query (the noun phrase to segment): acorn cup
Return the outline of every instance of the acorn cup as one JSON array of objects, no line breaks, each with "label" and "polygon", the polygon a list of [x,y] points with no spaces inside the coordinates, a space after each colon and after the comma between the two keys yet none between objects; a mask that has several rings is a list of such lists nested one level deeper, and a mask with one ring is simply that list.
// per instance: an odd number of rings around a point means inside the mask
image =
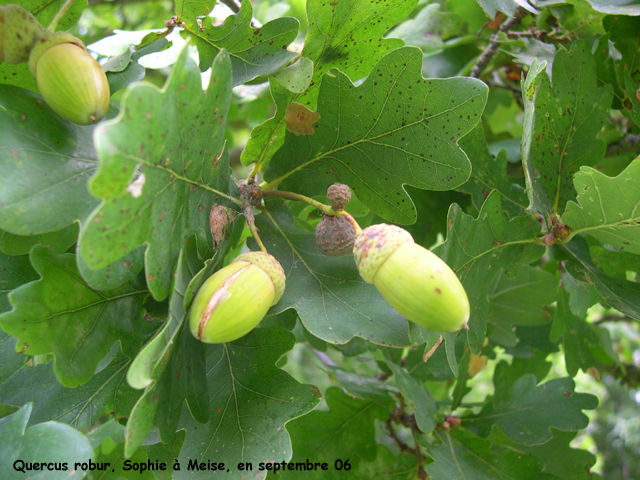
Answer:
[{"label": "acorn cup", "polygon": [[259,324],[269,309],[279,301],[285,290],[286,277],[280,264],[273,256],[262,252],[252,252],[240,255],[230,264],[213,274],[200,288],[191,306],[189,321],[192,334],[202,342],[215,344],[230,342],[244,336]]},{"label": "acorn cup", "polygon": [[353,247],[356,236],[354,228],[345,217],[323,214],[323,218],[316,227],[315,232],[316,243],[319,249],[324,256],[334,257],[347,255],[353,253]]},{"label": "acorn cup", "polygon": [[95,123],[103,118],[108,111],[110,94],[109,84],[105,73],[95,59],[89,54],[81,41],[68,33],[58,32],[35,46],[31,52],[29,59],[29,67],[37,82],[38,88],[48,105],[62,117],[76,124],[87,125]]},{"label": "acorn cup", "polygon": [[415,243],[411,235],[405,230],[393,225],[379,224],[365,228],[356,238],[353,252],[359,273],[366,282],[374,284],[383,297],[401,314],[409,320],[417,324],[436,331],[451,332],[466,328],[470,313],[469,299],[457,276],[445,262],[425,248]]},{"label": "acorn cup", "polygon": [[10,4],[5,6],[0,6],[0,62],[4,62],[13,65],[28,62],[30,53],[36,44],[52,36],[52,33],[42,26],[38,20],[27,10],[19,5]]}]

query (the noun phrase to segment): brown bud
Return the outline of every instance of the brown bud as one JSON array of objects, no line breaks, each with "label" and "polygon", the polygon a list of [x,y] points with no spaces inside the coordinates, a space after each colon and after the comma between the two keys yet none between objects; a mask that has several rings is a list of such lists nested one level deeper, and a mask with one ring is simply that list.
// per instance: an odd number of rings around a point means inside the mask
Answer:
[{"label": "brown bud", "polygon": [[262,193],[259,186],[251,179],[249,181],[241,180],[239,184],[240,195],[243,200],[248,201],[251,206],[257,207],[261,205],[262,199]]},{"label": "brown bud", "polygon": [[354,228],[348,220],[341,216],[333,216],[324,214],[322,220],[317,226],[315,232],[316,243],[319,249],[324,255],[332,257],[342,256],[352,254],[356,234]]},{"label": "brown bud", "polygon": [[448,416],[446,420],[449,424],[451,428],[454,428],[458,426],[462,423],[462,421],[459,417],[455,416]]},{"label": "brown bud", "polygon": [[214,241],[214,247],[216,247],[227,237],[227,225],[234,220],[236,216],[235,212],[226,206],[215,204],[210,211],[210,226]]},{"label": "brown bud", "polygon": [[348,185],[340,184],[336,184],[334,185],[330,185],[327,190],[327,198],[329,203],[334,210],[342,210],[349,202],[351,198],[351,191]]}]

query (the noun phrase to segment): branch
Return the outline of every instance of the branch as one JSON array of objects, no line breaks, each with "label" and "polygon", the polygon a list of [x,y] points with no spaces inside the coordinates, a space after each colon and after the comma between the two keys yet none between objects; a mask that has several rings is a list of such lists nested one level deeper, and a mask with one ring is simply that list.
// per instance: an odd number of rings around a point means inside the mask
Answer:
[{"label": "branch", "polygon": [[515,26],[519,24],[522,19],[530,13],[521,7],[519,7],[513,16],[502,23],[497,32],[493,34],[489,43],[484,52],[480,56],[471,71],[470,76],[476,78],[480,78],[480,76],[491,60],[497,52],[498,48],[498,42],[500,33],[505,33]]},{"label": "branch", "polygon": [[236,13],[240,12],[241,6],[240,1],[236,0],[219,0],[221,4],[222,3],[227,6],[235,13]]},{"label": "branch", "polygon": [[609,314],[604,316],[591,324],[595,325],[599,325],[603,323],[610,322],[629,322],[634,320],[631,317],[627,316],[622,316],[614,314]]}]

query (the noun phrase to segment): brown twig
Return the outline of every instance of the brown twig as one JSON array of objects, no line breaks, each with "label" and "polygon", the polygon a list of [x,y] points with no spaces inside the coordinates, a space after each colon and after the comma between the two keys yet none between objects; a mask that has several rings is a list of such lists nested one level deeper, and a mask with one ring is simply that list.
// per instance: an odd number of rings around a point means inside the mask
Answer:
[{"label": "brown twig", "polygon": [[509,18],[504,22],[502,23],[497,32],[492,35],[489,43],[484,51],[480,56],[471,71],[470,76],[476,78],[480,78],[480,76],[491,60],[497,52],[499,44],[498,42],[500,33],[505,33],[518,24],[519,24],[522,19],[530,13],[521,7],[519,7],[515,12],[514,17]]},{"label": "brown twig", "polygon": [[627,316],[623,316],[612,314],[608,314],[610,315],[605,315],[593,323],[593,325],[599,325],[603,323],[610,322],[629,322],[634,320],[631,317]]},{"label": "brown twig", "polygon": [[237,0],[218,0],[222,3],[227,6],[235,13],[236,13],[240,12],[241,6],[241,2]]}]

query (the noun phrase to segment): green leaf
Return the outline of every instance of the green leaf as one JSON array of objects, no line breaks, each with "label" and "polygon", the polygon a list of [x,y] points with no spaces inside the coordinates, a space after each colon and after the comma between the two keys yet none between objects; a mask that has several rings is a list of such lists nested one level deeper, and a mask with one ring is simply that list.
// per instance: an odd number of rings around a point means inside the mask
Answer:
[{"label": "green leaf", "polygon": [[466,350],[460,361],[458,368],[458,373],[455,387],[451,395],[452,399],[451,410],[452,412],[460,406],[465,395],[471,391],[471,388],[467,387],[467,382],[470,378],[469,368],[472,354],[470,350]]},{"label": "green leaf", "polygon": [[375,0],[344,0],[337,2],[325,2],[321,0],[308,0],[307,5],[307,16],[310,21],[302,55],[313,60],[315,68],[313,78],[307,94],[296,100],[314,110],[320,82],[325,80],[324,74],[335,67],[353,81],[360,79],[368,75],[383,56],[403,45],[404,41],[394,38],[382,38],[387,31],[411,13],[417,4],[417,0],[388,0],[382,3]]},{"label": "green leaf", "polygon": [[[237,462],[265,462],[271,460],[275,462],[288,461],[292,454],[291,443],[285,425],[290,421],[312,410],[319,402],[313,386],[299,384],[286,373],[274,366],[284,353],[294,347],[295,337],[290,333],[278,328],[257,329],[236,341],[207,347],[207,381],[209,392],[209,421],[204,425],[196,422],[188,412],[183,410],[179,426],[187,431],[186,440],[181,450],[179,460],[184,467],[191,458],[201,462],[223,462],[231,472],[227,477],[232,480],[242,478],[247,473],[236,469]],[[192,478],[210,478],[211,474],[206,471],[188,472],[184,470],[175,474],[175,479]]]},{"label": "green leaf", "polygon": [[418,427],[424,434],[433,431],[436,426],[436,416],[438,409],[435,401],[433,397],[424,385],[420,384],[410,376],[408,372],[403,368],[387,359],[387,364],[392,371],[399,389],[403,396],[414,404],[415,408],[416,423]]},{"label": "green leaf", "polygon": [[444,40],[453,36],[458,36],[462,30],[463,19],[457,15],[447,12],[440,12],[441,6],[438,4],[429,4],[420,10],[416,16],[405,21],[389,32],[388,37],[402,39],[407,45],[419,47],[426,54],[431,54],[440,51],[444,49]]},{"label": "green leaf", "polygon": [[356,478],[359,480],[378,480],[382,478],[396,480],[415,480],[418,474],[417,459],[415,456],[402,453],[394,456],[386,445],[377,444],[377,454],[375,460],[371,462],[358,462],[357,466],[350,471],[352,478]]},{"label": "green leaf", "polygon": [[487,16],[494,20],[498,11],[499,11],[510,17],[515,16],[516,9],[519,7],[527,10],[532,13],[536,14],[540,13],[532,6],[531,6],[527,0],[478,0],[478,2],[485,12],[486,12]]},{"label": "green leaf", "polygon": [[221,26],[213,26],[213,18],[206,16],[202,19],[203,31],[198,27],[196,18],[207,14],[207,2],[178,0],[175,11],[183,25],[185,33],[191,37],[199,52],[200,71],[205,71],[211,67],[215,57],[225,48],[228,53],[233,70],[233,85],[239,85],[259,76],[270,75],[289,63],[297,54],[286,49],[298,33],[299,22],[295,18],[285,17],[271,21],[259,28],[255,28],[251,25],[253,10],[251,1],[242,1],[239,14],[227,17]]},{"label": "green leaf", "polygon": [[563,338],[566,367],[567,373],[574,378],[581,368],[586,374],[589,367],[598,367],[601,366],[593,352],[599,349],[605,350],[612,347],[608,345],[601,345],[603,338],[598,334],[595,326],[589,324],[584,320],[576,316],[571,312],[569,304],[569,294],[562,289],[559,296],[551,334],[551,340],[556,341]]},{"label": "green leaf", "polygon": [[34,235],[59,230],[87,217],[98,201],[87,192],[86,182],[96,170],[96,155],[91,137],[94,127],[81,127],[61,119],[45,104],[40,96],[20,88],[0,84],[0,103],[2,110],[0,117],[0,228],[17,235]]},{"label": "green leaf", "polygon": [[144,264],[144,253],[145,247],[141,246],[130,252],[120,259],[119,259],[99,270],[91,270],[87,265],[82,256],[79,248],[76,249],[76,259],[79,272],[86,283],[92,288],[96,290],[107,290],[116,288],[130,281],[134,278],[142,271]]},{"label": "green leaf", "polygon": [[142,80],[145,76],[146,69],[138,63],[139,59],[146,55],[163,50],[167,46],[168,40],[163,37],[157,39],[152,42],[141,47],[133,45],[131,45],[127,51],[116,57],[112,57],[101,66],[107,74],[111,94],[121,89],[125,88],[130,84]]},{"label": "green leaf", "polygon": [[474,206],[479,210],[488,196],[493,190],[497,190],[503,198],[502,204],[505,211],[512,217],[523,213],[527,206],[527,198],[522,187],[511,182],[507,175],[507,158],[505,150],[501,150],[496,157],[491,154],[481,125],[478,125],[466,136],[460,141],[460,145],[472,162],[472,173],[469,181],[460,186],[458,190],[472,195]]},{"label": "green leaf", "polygon": [[602,242],[632,253],[640,254],[640,185],[636,182],[640,176],[640,161],[634,161],[617,177],[611,178],[591,168],[582,168],[575,176],[574,183],[577,194],[577,203],[569,201],[562,217],[562,222],[571,228],[573,236],[580,233],[588,233]]},{"label": "green leaf", "polygon": [[619,311],[640,321],[640,284],[619,278],[609,276],[593,265],[586,242],[581,237],[577,236],[568,243],[563,245],[562,251],[568,256],[567,270],[571,275],[584,282],[592,283],[608,304]]},{"label": "green leaf", "polygon": [[[0,443],[3,447],[0,451],[0,467],[10,479],[28,479],[45,478],[49,480],[65,480],[69,478],[69,472],[73,470],[75,462],[86,463],[94,459],[94,454],[90,444],[86,437],[71,427],[57,422],[46,422],[26,428],[31,412],[32,407],[30,403],[12,415],[0,419]],[[35,462],[52,463],[66,463],[68,470],[48,471],[27,471],[26,466]],[[18,473],[14,468],[14,463],[18,458],[25,463],[25,473]],[[78,478],[85,477],[82,473]]]},{"label": "green leaf", "polygon": [[170,292],[171,274],[185,240],[198,231],[204,230],[211,242],[208,216],[211,206],[216,203],[234,204],[229,193],[229,173],[223,153],[223,134],[231,93],[231,65],[227,53],[221,53],[216,60],[209,89],[203,94],[199,72],[185,48],[164,90],[145,84],[135,84],[124,95],[122,112],[116,119],[102,123],[95,135],[96,146],[101,160],[99,172],[90,185],[92,193],[104,200],[82,227],[79,244],[82,256],[89,268],[100,269],[114,262],[143,243],[149,244],[145,254],[145,271],[150,291],[157,300],[164,300]]},{"label": "green leaf", "polygon": [[296,93],[302,93],[307,89],[311,81],[313,74],[313,62],[306,57],[302,57],[291,65],[280,70],[273,75],[273,78],[282,86],[291,92]]},{"label": "green leaf", "polygon": [[493,405],[497,406],[502,402],[508,401],[511,386],[521,377],[527,374],[534,374],[537,382],[541,382],[547,375],[552,365],[546,358],[549,352],[537,352],[533,355],[526,358],[522,358],[514,357],[510,366],[505,359],[501,361],[496,366],[493,379],[494,386]]},{"label": "green leaf", "polygon": [[533,213],[538,212],[548,215],[561,211],[566,202],[575,199],[573,176],[581,166],[593,166],[604,157],[606,143],[596,137],[608,116],[612,98],[612,87],[607,85],[597,88],[596,67],[595,60],[586,41],[580,40],[573,44],[570,51],[558,50],[553,65],[553,87],[545,73],[535,75],[537,84],[529,85],[534,81],[527,79],[525,85],[525,114],[530,120],[525,121],[523,136],[523,162],[527,184],[527,193],[530,202],[529,211]]},{"label": "green leaf", "polygon": [[119,352],[105,369],[100,371],[88,382],[76,388],[66,388],[57,381],[51,362],[34,366],[25,366],[0,386],[0,403],[19,406],[33,402],[31,420],[32,424],[50,420],[59,421],[85,431],[90,430],[103,415],[113,414],[118,418],[127,417],[140,394],[127,385],[124,375],[132,361]]},{"label": "green leaf", "polygon": [[587,314],[587,310],[592,306],[602,300],[602,297],[593,284],[582,281],[573,276],[568,273],[562,273],[562,283],[564,287],[570,295],[569,305],[571,313],[580,318],[584,318]]},{"label": "green leaf", "polygon": [[208,397],[205,375],[205,351],[204,344],[196,340],[184,325],[186,313],[185,306],[185,293],[191,281],[203,265],[196,255],[195,241],[193,238],[182,252],[179,258],[173,290],[169,304],[169,316],[163,327],[138,353],[127,372],[127,381],[133,388],[146,390],[131,411],[127,427],[125,443],[125,451],[128,457],[142,444],[154,425],[158,426],[161,438],[165,442],[175,441],[176,430],[184,400],[188,400],[190,410],[197,420],[203,423],[207,421]]},{"label": "green leaf", "polygon": [[511,440],[528,445],[540,445],[552,439],[551,427],[566,431],[577,431],[586,427],[589,421],[586,415],[581,412],[585,409],[590,410],[598,406],[598,398],[592,395],[574,392],[575,382],[569,377],[556,378],[536,387],[536,377],[532,374],[527,374],[513,384],[508,400],[500,403],[497,407],[487,404],[479,414],[463,418],[463,426],[483,437],[487,437],[491,432],[492,426],[497,425]]},{"label": "green leaf", "polygon": [[497,191],[493,191],[484,203],[476,219],[464,213],[458,205],[452,205],[449,212],[447,238],[446,242],[434,250],[458,275],[469,297],[471,312],[469,323],[469,343],[474,353],[478,353],[484,341],[490,306],[488,295],[492,284],[503,271],[509,276],[515,273],[519,265],[533,262],[544,253],[544,247],[536,243],[535,239],[540,233],[540,224],[530,217],[517,217],[509,220],[503,212],[501,197]]},{"label": "green leaf", "polygon": [[[379,345],[398,347],[410,345],[407,321],[386,302],[373,285],[367,284],[359,276],[352,256],[328,257],[321,254],[317,248],[314,235],[297,229],[292,222],[290,211],[284,202],[278,199],[268,199],[265,212],[255,218],[261,238],[269,252],[277,258],[287,275],[287,285],[284,295],[276,306],[271,309],[271,313],[276,313],[292,308],[296,309],[305,328],[315,336],[329,343],[343,344],[357,336]],[[250,243],[251,248],[256,248],[254,243]]]},{"label": "green leaf", "polygon": [[270,89],[271,95],[276,106],[275,115],[253,129],[245,147],[241,154],[241,160],[244,165],[249,165],[255,162],[265,165],[279,149],[283,145],[285,137],[285,116],[287,105],[291,103],[296,96],[295,94],[287,89],[274,79],[270,79]]},{"label": "green leaf", "polygon": [[637,0],[588,0],[592,7],[597,11],[609,14],[628,15],[636,16],[640,15],[640,2]]},{"label": "green leaf", "polygon": [[[398,390],[393,386],[378,379],[359,375],[337,367],[328,366],[332,381],[334,380],[341,384],[352,396],[362,399],[371,401],[384,407],[391,406],[394,402],[389,394],[397,394]],[[317,395],[321,395],[318,390]]]},{"label": "green leaf", "polygon": [[[320,84],[326,72],[335,67],[354,80],[365,77],[384,54],[402,46],[403,42],[397,39],[384,39],[382,35],[413,10],[417,2],[413,0],[388,0],[383,7],[375,0],[342,0],[338,2],[323,2],[319,0],[309,0],[306,4],[309,21],[309,29],[302,55],[313,62],[314,69],[312,79],[306,93],[294,94],[271,80],[271,92],[277,107],[275,115],[254,129],[241,156],[243,164],[248,165],[257,161],[263,171],[267,163],[283,144],[285,136],[285,126],[284,117],[286,108],[293,100],[305,104],[310,108],[315,109]],[[353,62],[354,54],[358,60]]]},{"label": "green leaf", "polygon": [[[372,402],[350,397],[337,388],[329,388],[325,394],[325,399],[330,410],[312,412],[291,423],[288,427],[291,437],[294,452],[291,462],[303,462],[307,460],[314,462],[327,462],[329,471],[316,470],[305,472],[305,478],[313,479],[324,478],[352,478],[349,471],[335,469],[335,462],[339,459],[343,461],[348,459],[353,468],[361,458],[364,462],[371,462],[376,459],[377,449],[375,438],[375,420],[384,420],[391,409],[382,407]],[[283,480],[299,478],[300,473],[284,471],[280,474]]]},{"label": "green leaf", "polygon": [[0,251],[9,255],[27,255],[34,245],[48,246],[56,253],[63,253],[76,243],[78,235],[78,224],[73,224],[62,230],[44,234],[27,236],[15,235],[5,231],[0,231]]},{"label": "green leaf", "polygon": [[543,307],[555,303],[557,296],[557,280],[552,274],[523,264],[518,270],[515,277],[511,279],[502,274],[498,276],[489,291],[491,306],[489,322],[496,326],[490,338],[502,345],[514,346],[517,341],[514,330],[515,325],[531,326],[549,324],[552,320],[552,313]]},{"label": "green leaf", "polygon": [[424,467],[433,480],[469,479],[478,480],[510,480],[514,479],[523,480],[539,480],[539,461],[531,455],[523,455],[513,451],[492,448],[491,442],[483,439],[462,428],[458,427],[450,430],[441,430],[438,434],[442,442],[426,446],[428,454],[435,461]]},{"label": "green leaf", "polygon": [[99,292],[92,289],[82,281],[78,272],[74,254],[56,255],[47,248],[36,246],[31,250],[30,259],[33,266],[42,278],[24,285],[12,291],[9,298],[15,310],[0,315],[0,323],[6,332],[18,337],[18,350],[31,355],[53,353],[55,357],[55,374],[64,386],[74,387],[87,382],[92,376],[98,364],[116,341],[120,339],[124,352],[129,355],[139,347],[135,334],[143,328],[139,323],[142,319],[142,305],[148,294],[141,281],[133,281],[114,290]]},{"label": "green leaf", "polygon": [[[640,127],[640,100],[637,92],[640,87],[640,64],[637,53],[640,48],[640,21],[639,17],[613,16],[607,16],[603,23],[605,30],[610,33],[610,37],[617,51],[622,54],[622,58],[615,61],[618,88],[616,92],[620,97],[620,101],[627,114]],[[640,4],[638,4],[636,15],[640,15]]]},{"label": "green leaf", "polygon": [[477,80],[464,78],[426,80],[421,76],[422,53],[413,47],[403,47],[382,58],[367,79],[358,88],[341,72],[333,71],[324,78],[318,100],[319,119],[312,135],[297,135],[287,131],[284,144],[271,160],[265,176],[269,187],[279,186],[284,189],[309,194],[325,194],[327,185],[336,182],[347,183],[361,201],[375,213],[388,220],[402,224],[413,223],[416,219],[415,206],[403,188],[405,184],[432,190],[450,190],[464,183],[470,175],[470,161],[456,143],[477,124],[486,101],[487,87]]}]

